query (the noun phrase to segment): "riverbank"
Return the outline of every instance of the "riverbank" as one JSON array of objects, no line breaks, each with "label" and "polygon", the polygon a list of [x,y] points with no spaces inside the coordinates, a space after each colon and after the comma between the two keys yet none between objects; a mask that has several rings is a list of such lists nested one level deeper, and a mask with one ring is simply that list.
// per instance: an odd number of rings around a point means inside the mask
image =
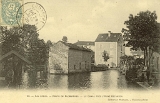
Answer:
[{"label": "riverbank", "polygon": [[147,90],[149,90],[153,89],[152,86],[151,86],[146,82],[136,82],[137,84]]},{"label": "riverbank", "polygon": [[108,70],[108,67],[101,67],[95,66],[91,68],[91,72],[93,72],[104,71]]}]

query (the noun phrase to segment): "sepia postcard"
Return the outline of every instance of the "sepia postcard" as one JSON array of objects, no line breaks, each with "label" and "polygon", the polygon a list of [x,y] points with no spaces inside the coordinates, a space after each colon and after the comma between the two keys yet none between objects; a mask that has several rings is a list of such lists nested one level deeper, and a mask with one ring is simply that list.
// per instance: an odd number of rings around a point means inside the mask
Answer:
[{"label": "sepia postcard", "polygon": [[160,100],[160,43],[160,0],[0,0],[0,101],[3,103],[71,103],[141,103],[158,103]]}]

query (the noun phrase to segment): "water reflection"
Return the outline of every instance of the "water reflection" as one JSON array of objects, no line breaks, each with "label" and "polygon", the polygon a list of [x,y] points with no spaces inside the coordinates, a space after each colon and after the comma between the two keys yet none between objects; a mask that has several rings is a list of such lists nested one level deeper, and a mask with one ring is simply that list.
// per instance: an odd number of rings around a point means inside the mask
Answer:
[{"label": "water reflection", "polygon": [[68,75],[68,89],[84,89],[91,88],[91,81],[90,76],[91,78],[90,73],[76,73],[78,74],[74,74]]},{"label": "water reflection", "polygon": [[[124,90],[129,89],[134,89],[132,90],[139,88],[139,87],[134,85],[134,84],[127,82],[123,74],[122,76],[117,70],[109,70],[105,71],[99,72],[83,73],[79,73],[66,75],[60,75],[48,74],[44,72],[27,71],[23,73],[21,80],[21,86],[18,88],[25,89],[57,89],[76,90],[90,90],[95,89],[93,90],[106,89],[120,89]],[[1,86],[2,88],[2,85]]]},{"label": "water reflection", "polygon": [[68,76],[66,75],[55,75],[51,74],[50,76],[49,74],[49,78],[48,81],[49,79],[48,84],[49,87],[47,88],[58,89],[67,89],[68,81]]}]

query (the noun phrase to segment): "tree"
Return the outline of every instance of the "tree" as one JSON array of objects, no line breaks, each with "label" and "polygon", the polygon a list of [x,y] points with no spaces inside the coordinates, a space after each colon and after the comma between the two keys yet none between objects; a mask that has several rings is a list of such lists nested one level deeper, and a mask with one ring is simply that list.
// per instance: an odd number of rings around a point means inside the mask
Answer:
[{"label": "tree", "polygon": [[110,58],[108,53],[106,53],[108,52],[104,50],[102,57],[103,57],[105,63],[106,62],[107,62],[109,58]]},{"label": "tree", "polygon": [[[12,50],[13,50],[19,53],[31,61],[33,65],[42,65],[47,61],[48,57],[48,49],[47,45],[44,41],[44,40],[39,39],[39,34],[38,34],[35,26],[34,25],[30,25],[26,24],[22,26],[24,27],[13,27],[9,29],[6,28],[8,27],[0,27],[2,44],[2,53],[4,54]],[[20,62],[20,61],[21,60],[17,61]],[[19,65],[21,64],[19,63],[18,63]],[[14,59],[13,61],[15,61]],[[16,67],[15,65],[14,67]],[[7,64],[7,61],[6,62]]]},{"label": "tree", "polygon": [[3,54],[8,52],[12,50],[14,50],[21,54],[25,53],[23,52],[25,51],[31,47],[31,42],[36,40],[37,39],[39,35],[36,31],[36,27],[32,25],[26,25],[28,24],[24,25],[23,27],[13,27],[9,29],[6,28],[8,27],[2,27],[1,25],[1,35],[0,33],[1,37],[2,45],[2,50]]},{"label": "tree", "polygon": [[151,56],[152,55],[148,55],[148,49],[150,49],[152,51],[156,49],[157,43],[160,36],[159,33],[159,27],[157,21],[157,17],[156,12],[144,11],[146,12],[140,12],[135,16],[134,17],[131,13],[128,20],[123,23],[125,24],[127,29],[124,29],[123,27],[122,31],[124,34],[123,36],[124,40],[128,41],[127,45],[132,47],[133,50],[138,50],[140,48],[143,52],[144,50],[145,64],[147,67],[148,65],[149,59]]},{"label": "tree", "polygon": [[43,39],[38,39],[33,42],[30,43],[32,44],[30,50],[29,48],[29,52],[30,54],[29,59],[32,63],[34,65],[45,65],[45,63],[46,63],[48,59],[48,53],[49,55],[48,50],[49,49],[47,45],[44,41]]},{"label": "tree", "polygon": [[134,60],[134,56],[129,56],[125,55],[120,57],[122,65],[123,64],[127,64],[131,65],[132,64]]},{"label": "tree", "polygon": [[64,42],[68,42],[68,40],[67,36],[63,36],[62,41]]}]

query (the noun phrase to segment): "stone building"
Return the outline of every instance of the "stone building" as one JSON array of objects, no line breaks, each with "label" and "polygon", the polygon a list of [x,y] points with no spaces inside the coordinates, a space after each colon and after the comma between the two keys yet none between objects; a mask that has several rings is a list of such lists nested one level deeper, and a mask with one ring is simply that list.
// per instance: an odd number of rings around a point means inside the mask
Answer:
[{"label": "stone building", "polygon": [[160,53],[158,52],[153,52],[152,58],[150,60],[150,70],[151,76],[154,75],[156,75],[156,78],[159,79],[160,79]]},{"label": "stone building", "polygon": [[91,63],[94,64],[95,62],[95,42],[91,41],[79,41],[79,40],[75,43],[73,44],[76,44],[78,46],[90,49],[92,50],[91,55]]},{"label": "stone building", "polygon": [[[124,55],[124,48],[123,44],[124,44],[122,37],[122,34],[120,33],[112,33],[109,31],[108,33],[100,34],[98,36],[95,41],[95,63],[96,65],[101,64],[105,64],[110,66],[111,67],[115,67],[119,66],[120,62],[120,57]],[[108,53],[109,57],[108,61],[106,62],[104,61],[103,54],[104,50],[105,51]]]},{"label": "stone building", "polygon": [[59,74],[66,74],[80,72],[87,72],[91,71],[91,50],[83,47],[80,47],[74,44],[64,42],[60,41],[54,44],[50,47],[49,56],[49,69],[50,73]]}]

